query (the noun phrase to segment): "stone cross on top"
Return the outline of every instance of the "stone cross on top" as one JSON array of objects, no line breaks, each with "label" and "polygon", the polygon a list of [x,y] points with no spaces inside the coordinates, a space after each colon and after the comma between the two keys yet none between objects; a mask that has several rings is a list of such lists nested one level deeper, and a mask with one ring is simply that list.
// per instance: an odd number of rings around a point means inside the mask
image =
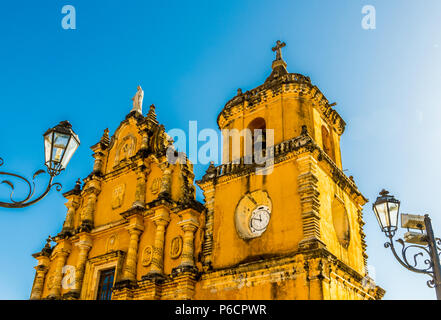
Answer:
[{"label": "stone cross on top", "polygon": [[279,40],[277,40],[276,45],[276,46],[271,49],[273,50],[271,51],[276,52],[276,59],[274,60],[283,60],[282,58],[281,49],[286,46],[286,43]]}]

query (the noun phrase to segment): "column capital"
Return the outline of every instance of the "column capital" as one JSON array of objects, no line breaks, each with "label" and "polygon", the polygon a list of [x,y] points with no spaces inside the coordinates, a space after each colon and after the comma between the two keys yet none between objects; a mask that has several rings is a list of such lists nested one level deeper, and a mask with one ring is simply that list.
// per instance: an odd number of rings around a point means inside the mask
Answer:
[{"label": "column capital", "polygon": [[143,231],[144,228],[140,229],[142,228],[134,227],[128,227],[127,230],[130,236],[135,235],[139,236]]},{"label": "column capital", "polygon": [[165,227],[169,224],[170,220],[171,219],[166,219],[162,217],[156,217],[152,218],[152,220],[155,224],[157,226],[161,226]]},{"label": "column capital", "polygon": [[104,157],[105,155],[104,153],[100,151],[96,151],[96,152],[92,154],[92,157],[95,159]]},{"label": "column capital", "polygon": [[199,226],[199,222],[197,220],[191,219],[185,219],[187,220],[183,220],[177,223],[177,225],[181,227],[183,231],[190,231],[195,232],[198,228]]},{"label": "column capital", "polygon": [[49,267],[44,265],[40,265],[40,264],[34,267],[34,269],[38,272],[40,272],[47,273],[47,272],[49,269]]},{"label": "column capital", "polygon": [[92,238],[89,233],[83,232],[79,235],[79,243],[78,241],[75,245],[81,249],[90,249],[92,246]]},{"label": "column capital", "polygon": [[76,195],[74,196],[72,196],[65,205],[68,209],[71,208],[77,209],[80,205],[80,196]]},{"label": "column capital", "polygon": [[66,256],[70,253],[72,248],[72,244],[70,240],[66,239],[62,239],[57,241],[57,244],[54,249],[54,254],[59,255]]},{"label": "column capital", "polygon": [[134,214],[129,217],[128,216],[129,224],[127,227],[127,229],[129,232],[131,234],[135,232],[142,232],[144,229],[144,219],[142,215],[140,214]]},{"label": "column capital", "polygon": [[83,192],[86,194],[90,195],[94,194],[95,196],[99,194],[101,190],[101,181],[96,179],[94,175],[94,178],[87,181],[84,186],[83,188]]},{"label": "column capital", "polygon": [[153,209],[154,211],[154,215],[152,219],[152,220],[157,226],[160,225],[167,226],[170,220],[170,212],[169,208],[163,205],[161,205]]},{"label": "column capital", "polygon": [[187,230],[195,232],[197,229],[200,225],[199,220],[199,213],[193,209],[190,208],[180,212],[179,214],[181,217],[181,221],[177,224],[185,231]]},{"label": "column capital", "polygon": [[41,255],[36,258],[38,262],[37,266],[33,267],[37,270],[42,270],[46,269],[47,272],[49,266],[50,260],[50,258],[46,256],[42,255]]}]

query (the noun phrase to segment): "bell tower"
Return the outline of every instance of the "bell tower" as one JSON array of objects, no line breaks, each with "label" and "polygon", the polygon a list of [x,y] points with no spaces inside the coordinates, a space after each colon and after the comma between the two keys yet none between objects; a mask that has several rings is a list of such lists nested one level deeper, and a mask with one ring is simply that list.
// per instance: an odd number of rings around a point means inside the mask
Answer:
[{"label": "bell tower", "polygon": [[[316,299],[363,298],[381,295],[382,289],[374,286],[369,289],[362,287],[368,277],[366,270],[365,236],[363,232],[362,206],[368,201],[360,192],[354,182],[343,173],[340,149],[340,139],[345,127],[344,121],[322,93],[307,76],[288,72],[286,63],[282,57],[283,42],[278,41],[272,49],[276,54],[271,73],[262,85],[244,92],[239,88],[236,96],[229,100],[218,116],[217,123],[223,134],[223,162],[218,168],[211,164],[198,184],[203,189],[207,210],[202,259],[205,270],[212,270],[210,282],[220,293],[224,285],[216,285],[216,279],[220,274],[215,270],[233,270],[240,273],[244,283],[248,283],[250,288],[243,286],[242,293],[228,298],[234,299],[243,297],[261,299]],[[262,171],[263,164],[254,162],[256,141],[260,143],[267,171]],[[286,271],[283,282],[286,289],[293,285],[299,291],[275,289],[275,283],[279,283],[282,270]],[[350,277],[355,286],[339,287],[339,282],[346,277]],[[256,140],[256,132],[262,137]],[[302,276],[306,282],[298,281]]]}]

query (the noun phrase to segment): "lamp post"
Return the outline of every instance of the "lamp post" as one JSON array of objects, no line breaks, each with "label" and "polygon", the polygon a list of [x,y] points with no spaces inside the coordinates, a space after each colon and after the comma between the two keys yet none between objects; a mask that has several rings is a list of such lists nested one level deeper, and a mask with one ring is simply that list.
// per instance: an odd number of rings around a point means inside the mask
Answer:
[{"label": "lamp post", "polygon": [[[395,240],[402,245],[400,256],[394,247],[393,238],[397,230],[400,204],[400,201],[396,199],[387,191],[383,189],[373,205],[373,210],[381,229],[390,240],[383,245],[387,248],[391,248],[393,254],[400,264],[409,270],[418,273],[429,275],[431,279],[427,281],[427,285],[436,290],[437,299],[441,301],[441,270],[438,250],[441,250],[441,239],[434,236],[430,217],[427,214],[423,216],[419,215],[401,214],[401,226],[409,231],[404,234],[404,239]],[[416,250],[416,252],[411,253],[411,250]],[[412,263],[408,261],[412,257]],[[405,242],[411,244],[406,246]],[[422,260],[424,265],[420,266]],[[419,231],[410,231],[410,229]]]},{"label": "lamp post", "polygon": [[[44,172],[44,170],[39,170],[34,173],[32,182],[20,175],[12,173],[0,171],[0,175],[7,176],[19,179],[27,184],[28,191],[24,199],[20,201],[16,201],[13,199],[14,185],[10,180],[2,180],[0,183],[7,184],[12,190],[10,194],[10,202],[0,202],[0,207],[11,208],[21,208],[29,206],[39,201],[47,195],[51,188],[55,186],[57,191],[61,190],[61,183],[52,183],[54,177],[64,170],[81,142],[78,137],[74,132],[71,125],[68,121],[62,121],[56,126],[48,130],[43,134],[44,138],[45,164],[50,178],[47,186],[44,192],[39,196],[31,200],[35,191],[35,178]],[[0,167],[4,163],[2,158],[0,158]]]}]

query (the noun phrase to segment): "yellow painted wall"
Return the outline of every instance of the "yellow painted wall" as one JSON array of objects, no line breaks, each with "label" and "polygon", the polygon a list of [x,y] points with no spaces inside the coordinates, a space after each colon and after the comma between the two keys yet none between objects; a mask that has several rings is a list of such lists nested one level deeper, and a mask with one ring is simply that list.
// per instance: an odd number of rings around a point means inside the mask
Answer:
[{"label": "yellow painted wall", "polygon": [[[213,252],[214,258],[213,268],[221,268],[233,265],[245,260],[255,258],[259,255],[285,253],[296,250],[299,242],[303,238],[300,211],[300,202],[297,190],[297,169],[292,161],[276,167],[271,175],[252,175],[231,180],[224,184],[216,185],[214,225],[214,248]],[[245,193],[257,190],[266,190],[271,199],[273,206],[270,222],[267,229],[261,237],[249,240],[244,240],[239,237],[236,231],[234,216],[236,207],[239,201]]]}]

